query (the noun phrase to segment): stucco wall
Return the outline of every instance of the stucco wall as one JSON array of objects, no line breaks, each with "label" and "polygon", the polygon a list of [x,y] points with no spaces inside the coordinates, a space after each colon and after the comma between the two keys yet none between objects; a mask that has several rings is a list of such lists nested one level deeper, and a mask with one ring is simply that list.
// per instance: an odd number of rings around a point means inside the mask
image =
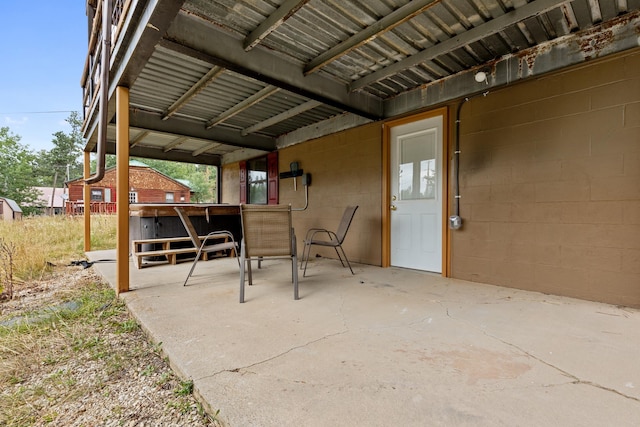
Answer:
[{"label": "stucco wall", "polygon": [[452,233],[452,273],[457,278],[631,306],[640,306],[640,51],[636,51],[607,60],[491,93],[486,98],[474,98],[463,107],[461,119],[461,215],[465,221],[463,229]]},{"label": "stucco wall", "polygon": [[[300,255],[302,252],[302,244],[306,231],[312,227],[318,227],[336,230],[346,205],[359,205],[343,247],[352,262],[381,265],[381,202],[382,140],[381,124],[376,123],[321,138],[280,150],[278,159],[280,172],[288,171],[291,162],[296,161],[303,170],[311,174],[312,182],[309,188],[309,205],[307,210],[294,212],[293,217]],[[295,192],[293,179],[282,179],[279,184],[279,204],[291,204],[293,208],[302,208],[305,204],[305,192],[299,177]],[[239,171],[237,162],[223,167],[222,175],[223,181],[223,203],[239,203],[238,177]],[[336,258],[334,249],[318,248],[314,246],[312,256],[318,253],[325,257]]]}]

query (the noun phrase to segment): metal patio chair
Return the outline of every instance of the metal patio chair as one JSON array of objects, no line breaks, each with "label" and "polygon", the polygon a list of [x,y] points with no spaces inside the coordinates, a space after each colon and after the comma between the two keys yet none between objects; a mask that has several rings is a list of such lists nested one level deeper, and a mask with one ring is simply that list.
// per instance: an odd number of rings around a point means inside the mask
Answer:
[{"label": "metal patio chair", "polygon": [[[199,261],[202,253],[220,252],[221,251],[232,250],[236,258],[238,258],[238,247],[231,232],[224,230],[210,232],[203,238],[200,237],[188,216],[182,207],[174,207],[190,238],[194,246],[198,251],[183,286],[185,287],[194,270],[197,262]],[[218,241],[218,243],[212,243],[210,240]]]},{"label": "metal patio chair", "polygon": [[[311,246],[316,245],[334,248],[341,262],[343,267],[346,267],[344,261],[346,261],[351,273],[354,274],[348,259],[344,250],[342,244],[346,236],[353,218],[358,206],[347,206],[344,212],[340,223],[336,232],[321,228],[313,228],[309,229],[304,240],[304,245],[301,263],[304,262],[303,278],[306,274],[307,264],[310,256]],[[321,235],[327,234],[328,239],[324,239],[316,238],[317,233]]]},{"label": "metal patio chair", "polygon": [[297,255],[295,233],[292,226],[291,205],[246,205],[242,204],[240,208],[243,238],[241,243],[240,258],[240,303],[244,303],[245,283],[245,269],[248,276],[249,285],[252,285],[251,259],[261,261],[279,258],[290,259],[292,263],[292,280],[294,287],[294,300],[299,299],[298,290]]}]

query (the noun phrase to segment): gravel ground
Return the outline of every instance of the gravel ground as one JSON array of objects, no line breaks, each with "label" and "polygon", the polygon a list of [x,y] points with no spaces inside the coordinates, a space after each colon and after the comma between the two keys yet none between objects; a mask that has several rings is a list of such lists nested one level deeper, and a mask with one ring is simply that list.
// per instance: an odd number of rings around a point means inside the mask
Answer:
[{"label": "gravel ground", "polygon": [[[192,383],[180,379],[171,370],[159,348],[150,343],[119,300],[113,299],[114,305],[119,306],[104,325],[99,322],[97,328],[88,332],[94,337],[84,338],[74,337],[75,342],[68,342],[69,331],[56,337],[55,331],[46,338],[51,347],[59,346],[58,354],[44,353],[45,360],[37,361],[8,348],[9,343],[0,341],[0,376],[3,380],[0,396],[0,425],[77,426],[219,426],[218,422],[205,413],[192,394]],[[13,300],[0,302],[0,321],[20,320],[22,314],[49,307],[54,307],[80,287],[102,281],[90,268],[63,267],[49,280],[21,285],[15,292]],[[26,400],[26,407],[21,410],[28,413],[29,424],[18,420],[15,410],[17,404],[24,405]],[[104,345],[103,354],[96,355],[96,349],[87,344],[92,338]],[[15,371],[20,373],[15,383],[3,379],[15,377]],[[113,324],[127,327],[125,331],[114,329]],[[85,340],[82,347],[76,343],[80,340]],[[7,406],[14,406],[14,413]],[[21,367],[20,362],[30,365]],[[40,349],[46,344],[38,343]],[[0,340],[7,339],[2,335]]]}]

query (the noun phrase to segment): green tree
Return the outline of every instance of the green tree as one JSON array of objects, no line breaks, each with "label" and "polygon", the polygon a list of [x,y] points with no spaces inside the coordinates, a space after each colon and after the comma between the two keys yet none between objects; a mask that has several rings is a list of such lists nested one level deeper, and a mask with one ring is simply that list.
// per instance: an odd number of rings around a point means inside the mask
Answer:
[{"label": "green tree", "polygon": [[66,120],[72,128],[69,134],[61,131],[55,133],[52,142],[54,146],[50,151],[42,150],[38,153],[37,160],[37,169],[38,181],[41,186],[45,186],[62,187],[62,183],[68,178],[82,176],[82,168],[81,157],[83,141],[81,131],[82,122],[77,112],[72,112]]},{"label": "green tree", "polygon": [[20,144],[20,136],[11,133],[9,127],[2,127],[0,130],[0,196],[12,199],[17,202],[25,214],[33,213],[34,209],[32,206],[38,197],[37,191],[33,189],[34,183],[34,171],[35,157],[26,145]]},{"label": "green tree", "polygon": [[186,177],[192,190],[194,191],[194,195],[192,201],[197,202],[218,202],[217,197],[217,168],[213,166],[201,165],[191,165],[192,167]]},{"label": "green tree", "polygon": [[136,159],[153,168],[174,179],[186,180],[194,194],[192,198],[192,202],[217,202],[216,194],[217,168],[212,166],[168,161],[152,159]]}]

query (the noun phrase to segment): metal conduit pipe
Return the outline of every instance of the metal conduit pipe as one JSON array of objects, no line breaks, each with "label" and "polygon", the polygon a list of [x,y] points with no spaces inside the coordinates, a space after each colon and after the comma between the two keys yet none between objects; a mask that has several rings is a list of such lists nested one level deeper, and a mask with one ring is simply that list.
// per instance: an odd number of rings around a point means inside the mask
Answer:
[{"label": "metal conduit pipe", "polygon": [[[454,230],[456,230],[462,227],[462,220],[460,216],[460,199],[461,197],[459,187],[459,166],[460,144],[460,116],[463,105],[474,97],[466,97],[458,106],[457,108],[455,124],[455,142],[453,162],[454,194],[454,215],[449,217],[449,227]],[[486,91],[476,96],[487,96],[490,91]]]},{"label": "metal conduit pipe", "polygon": [[96,174],[84,180],[86,184],[93,184],[99,181],[104,177],[105,169],[106,146],[108,111],[109,81],[110,56],[111,44],[111,17],[112,11],[111,4],[111,0],[103,0],[102,15],[102,29],[103,43],[101,55],[100,95],[99,106],[100,113],[99,120],[96,167]]}]

